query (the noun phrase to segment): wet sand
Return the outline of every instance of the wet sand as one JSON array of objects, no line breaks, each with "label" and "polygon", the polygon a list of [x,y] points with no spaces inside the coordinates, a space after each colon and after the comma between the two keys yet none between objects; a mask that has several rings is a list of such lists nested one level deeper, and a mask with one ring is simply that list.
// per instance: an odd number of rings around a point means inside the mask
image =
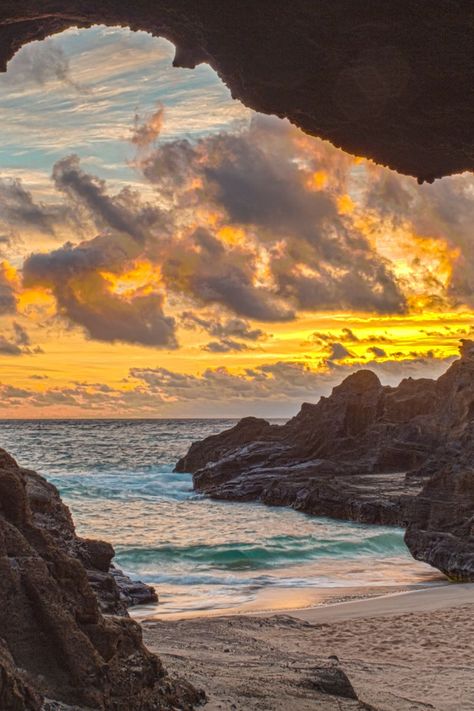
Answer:
[{"label": "wet sand", "polygon": [[[227,711],[285,711],[371,709],[377,711],[470,711],[474,710],[474,584],[452,585],[329,604],[270,615],[264,613],[221,617],[197,617],[179,620],[146,620],[142,622],[146,644],[159,654],[170,672],[183,675],[206,691],[208,699],[205,709]],[[314,688],[314,668],[328,663],[331,656],[337,656],[340,665],[350,678],[360,701],[354,701],[324,694]]]}]

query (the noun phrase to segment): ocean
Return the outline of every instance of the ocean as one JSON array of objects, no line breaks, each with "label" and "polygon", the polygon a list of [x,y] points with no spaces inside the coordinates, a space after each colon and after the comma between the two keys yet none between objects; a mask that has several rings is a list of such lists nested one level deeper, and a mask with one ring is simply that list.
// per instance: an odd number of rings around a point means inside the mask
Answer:
[{"label": "ocean", "polygon": [[133,578],[138,578],[155,586],[161,600],[155,610],[146,609],[145,613],[160,616],[182,616],[305,606],[321,600],[323,591],[367,587],[426,585],[433,584],[438,575],[430,568],[413,560],[404,546],[402,530],[357,524],[310,516],[287,509],[256,504],[212,501],[193,492],[191,475],[172,472],[174,465],[193,441],[218,432],[234,424],[233,420],[156,420],[6,420],[0,422],[0,445],[12,454],[22,466],[37,470],[58,487],[64,500],[71,509],[79,535],[109,540],[116,548],[116,563]]}]

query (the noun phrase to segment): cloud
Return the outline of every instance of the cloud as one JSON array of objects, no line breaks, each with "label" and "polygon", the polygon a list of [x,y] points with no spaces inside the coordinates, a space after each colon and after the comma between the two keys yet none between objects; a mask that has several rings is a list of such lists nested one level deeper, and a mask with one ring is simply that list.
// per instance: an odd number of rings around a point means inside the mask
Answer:
[{"label": "cloud", "polygon": [[125,264],[132,265],[136,250],[136,244],[125,235],[121,238],[106,235],[75,246],[68,244],[53,252],[32,255],[25,262],[23,268],[24,286],[29,287],[44,287],[51,290],[57,301],[59,313],[73,323],[81,325],[90,337],[100,341],[119,341],[150,346],[177,348],[174,319],[163,314],[163,294],[158,291],[149,291],[138,288],[122,293],[115,291],[108,275],[113,278],[115,268],[119,275]]},{"label": "cloud", "polygon": [[[44,254],[33,254],[24,263],[24,285],[49,288],[57,301],[57,314],[83,327],[91,338],[142,344],[157,347],[176,347],[175,322],[166,310],[185,308],[196,316],[183,319],[181,326],[202,328],[213,338],[203,347],[215,353],[246,349],[242,341],[258,341],[264,334],[249,322],[292,322],[300,312],[339,311],[402,316],[411,309],[439,309],[469,301],[471,285],[474,295],[474,263],[469,267],[467,206],[473,202],[463,181],[444,192],[417,192],[408,179],[386,176],[384,169],[357,164],[322,142],[308,138],[285,122],[259,116],[237,132],[208,135],[196,140],[155,141],[161,129],[161,107],[136,126],[130,142],[140,149],[134,166],[150,184],[147,201],[131,187],[115,191],[103,179],[86,171],[75,154],[58,161],[53,168],[53,184],[62,197],[62,207],[88,230],[87,239]],[[327,335],[315,332],[313,343],[370,343],[378,347],[387,339],[383,336],[357,336],[348,328]],[[32,210],[37,220],[44,219],[44,211],[17,186],[11,187],[13,212],[18,204]],[[133,275],[141,264],[148,264],[148,276],[132,287]],[[448,231],[452,222],[461,227],[455,235]],[[220,314],[219,318],[202,316],[202,310]],[[428,229],[437,227],[432,238],[427,237]],[[460,214],[452,206],[454,198]]]},{"label": "cloud", "polygon": [[160,105],[158,108],[141,122],[138,113],[135,117],[135,124],[130,141],[134,145],[140,150],[149,149],[155,142],[158,138],[162,129],[163,125],[164,108]]},{"label": "cloud", "polygon": [[43,353],[42,347],[36,346],[32,346],[30,337],[27,331],[20,323],[13,321],[11,325],[11,331],[10,335],[0,334],[0,355],[17,356],[25,355],[26,354],[31,355]]},{"label": "cloud", "polygon": [[377,358],[383,358],[387,357],[387,354],[385,350],[381,348],[376,346],[371,346],[373,347],[368,348],[368,352],[370,353]]},{"label": "cloud", "polygon": [[206,318],[190,311],[181,313],[181,323],[185,328],[192,329],[197,327],[206,331],[211,335],[221,338],[230,337],[236,337],[247,340],[256,341],[266,337],[265,332],[260,329],[252,328],[248,322],[242,319],[236,318],[221,319],[213,318]]},{"label": "cloud", "polygon": [[0,335],[0,355],[12,355],[17,356],[22,354],[22,350],[15,342],[9,341],[2,335]]},{"label": "cloud", "polygon": [[330,352],[326,359],[329,361],[342,360],[346,358],[354,357],[347,348],[340,343],[335,342],[330,345]]},{"label": "cloud", "polygon": [[[408,237],[406,241],[406,261],[412,264],[419,284],[427,291],[438,291],[437,298],[450,307],[462,304],[472,307],[474,303],[474,258],[472,248],[472,216],[474,205],[474,177],[470,174],[457,175],[420,186],[411,179],[379,168],[371,168],[361,196],[361,208],[380,221],[383,229],[401,229]],[[430,270],[430,263],[434,264],[434,269]]]},{"label": "cloud", "polygon": [[157,219],[160,213],[158,209],[133,210],[132,204],[135,196],[130,190],[125,189],[115,197],[111,197],[106,193],[106,182],[82,170],[79,159],[77,155],[71,155],[59,161],[54,165],[52,177],[57,190],[64,192],[73,203],[85,207],[93,218],[99,228],[109,228],[128,235],[141,243],[145,240],[145,227]]},{"label": "cloud", "polygon": [[[313,190],[309,182],[314,170],[320,163],[320,155],[311,156],[300,144],[298,132],[285,122],[256,116],[247,128],[239,133],[209,136],[194,143],[182,140],[161,145],[143,160],[141,166],[145,176],[154,184],[159,194],[173,195],[177,209],[207,205],[209,211],[218,216],[219,224],[241,230],[250,256],[252,243],[255,252],[266,259],[267,276],[275,296],[286,301],[288,309],[321,310],[348,308],[383,313],[403,313],[406,307],[405,299],[386,261],[380,258],[363,233],[339,209],[337,195],[329,190]],[[204,293],[212,291],[230,308],[235,309],[235,297],[244,302],[247,296],[236,288],[234,299],[229,297],[229,289],[242,281],[237,274],[223,276],[229,287],[224,293],[219,278],[198,284]],[[247,307],[247,315],[257,318]]]},{"label": "cloud", "polygon": [[198,304],[210,305],[214,304],[223,306],[237,315],[261,321],[288,321],[293,319],[295,315],[291,307],[276,295],[269,286],[255,284],[256,256],[245,244],[228,249],[219,239],[208,232],[204,241],[202,229],[187,234],[182,238],[168,244],[161,265],[163,278],[169,289],[194,298]]},{"label": "cloud", "polygon": [[6,179],[0,179],[0,222],[9,229],[21,229],[27,227],[33,227],[38,231],[47,234],[54,234],[54,222],[57,215],[54,207],[35,202],[30,191],[25,189],[21,181],[17,179]]},{"label": "cloud", "polygon": [[249,350],[249,346],[246,344],[235,340],[230,338],[223,338],[219,341],[214,341],[209,343],[202,347],[202,350],[213,353],[217,353],[240,352],[244,351]]},{"label": "cloud", "polygon": [[209,368],[198,374],[181,373],[161,367],[131,367],[125,388],[114,387],[106,383],[90,382],[74,382],[62,387],[38,383],[40,390],[16,387],[0,383],[0,402],[4,409],[13,410],[18,413],[47,408],[51,413],[76,415],[89,413],[98,415],[116,412],[131,415],[201,416],[204,406],[209,416],[239,416],[251,414],[274,417],[276,412],[290,416],[297,412],[303,401],[315,402],[323,395],[328,395],[341,380],[362,367],[373,369],[383,384],[397,385],[403,377],[439,377],[455,358],[439,359],[426,355],[415,359],[376,361],[360,363],[328,363],[326,368],[316,370],[303,362],[280,362],[268,363],[234,372],[224,367]]},{"label": "cloud", "polygon": [[312,370],[304,363],[279,362],[246,369],[239,373],[234,373],[223,367],[206,369],[201,375],[182,374],[163,368],[131,368],[130,377],[144,382],[148,390],[166,399],[171,397],[181,401],[198,400],[212,400],[223,402],[227,400],[272,399],[280,401],[289,398],[307,397],[315,388],[320,381],[320,374]]},{"label": "cloud", "polygon": [[0,262],[0,315],[15,313],[17,308],[17,300],[15,286],[14,282],[11,276],[9,267],[6,262]]},{"label": "cloud", "polygon": [[279,362],[260,365],[254,368],[248,368],[236,373],[224,367],[210,368],[197,375],[179,373],[163,368],[131,368],[129,378],[141,381],[146,386],[147,392],[155,394],[164,401],[177,404],[191,401],[215,403],[222,413],[228,402],[247,402],[247,414],[252,411],[252,403],[266,401],[280,404],[285,401],[297,409],[303,400],[316,401],[322,395],[326,395],[347,376],[363,367],[374,370],[384,384],[397,385],[400,379],[409,375],[413,377],[438,377],[455,358],[438,359],[430,355],[399,361],[389,360],[381,363],[377,361],[345,363],[343,364],[331,363],[326,368],[315,370],[306,363],[298,362]]},{"label": "cloud", "polygon": [[59,81],[73,88],[79,92],[87,92],[87,89],[75,81],[72,76],[69,59],[60,45],[53,39],[46,39],[40,42],[34,42],[24,47],[9,63],[7,77],[8,81],[15,85],[33,83],[43,86],[52,81]]},{"label": "cloud", "polygon": [[23,326],[17,322],[13,321],[12,325],[15,336],[15,342],[20,346],[27,346],[31,345],[31,341],[29,335]]}]

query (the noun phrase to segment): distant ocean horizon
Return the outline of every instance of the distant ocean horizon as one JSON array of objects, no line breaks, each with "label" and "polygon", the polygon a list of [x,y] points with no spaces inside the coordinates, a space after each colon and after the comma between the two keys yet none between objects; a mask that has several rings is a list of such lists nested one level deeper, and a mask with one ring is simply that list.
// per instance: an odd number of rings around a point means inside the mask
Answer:
[{"label": "distant ocean horizon", "polygon": [[0,445],[13,455],[21,466],[36,470],[57,486],[66,504],[70,507],[79,535],[111,541],[116,551],[116,563],[130,575],[156,586],[160,601],[154,612],[159,615],[203,614],[256,608],[261,600],[277,599],[280,594],[293,606],[311,597],[308,592],[331,588],[378,587],[392,585],[431,584],[436,577],[431,569],[411,558],[403,542],[403,530],[371,526],[308,516],[288,508],[263,506],[259,504],[213,501],[193,492],[191,475],[172,472],[176,461],[185,453],[192,442],[232,426],[238,418],[119,418],[17,419],[0,419]]}]

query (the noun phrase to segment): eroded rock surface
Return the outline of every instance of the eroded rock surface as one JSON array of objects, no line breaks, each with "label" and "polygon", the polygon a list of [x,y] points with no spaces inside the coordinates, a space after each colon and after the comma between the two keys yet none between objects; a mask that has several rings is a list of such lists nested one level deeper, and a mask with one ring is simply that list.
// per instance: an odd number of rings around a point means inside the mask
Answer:
[{"label": "eroded rock surface", "polygon": [[309,134],[325,138],[350,153],[363,156],[424,181],[474,168],[473,102],[474,68],[472,53],[473,12],[471,4],[462,0],[426,4],[426,0],[400,0],[396,3],[361,0],[334,0],[278,2],[277,12],[274,0],[242,0],[215,4],[216,0],[134,0],[133,4],[114,0],[3,0],[0,9],[0,67],[4,69],[8,60],[26,42],[42,38],[72,26],[86,27],[92,24],[123,25],[170,39],[176,46],[175,66],[194,68],[199,62],[208,62],[230,88],[234,97],[259,112],[286,117]]},{"label": "eroded rock surface", "polygon": [[231,429],[192,445],[185,457],[176,466],[177,471],[191,471],[195,489],[215,498],[237,500],[255,500],[274,505],[288,505],[307,513],[364,522],[407,526],[406,542],[415,557],[429,563],[456,580],[474,580],[474,341],[463,341],[460,358],[437,380],[407,378],[396,387],[383,386],[373,372],[362,370],[350,376],[334,389],[330,397],[322,397],[317,404],[304,403],[297,416],[281,427],[253,418],[246,418]]},{"label": "eroded rock surface", "polygon": [[22,469],[30,508],[35,522],[44,530],[48,530],[65,552],[80,561],[85,567],[89,581],[97,596],[103,612],[113,614],[126,614],[126,609],[134,605],[158,602],[158,596],[152,587],[139,581],[133,581],[112,563],[115,553],[111,543],[98,540],[81,538],[76,535],[74,524],[68,507],[64,505],[55,486],[54,486],[33,470]]},{"label": "eroded rock surface", "polygon": [[156,656],[143,646],[140,627],[130,619],[120,604],[118,611],[122,614],[103,616],[83,563],[107,568],[111,555],[111,546],[77,538],[69,512],[62,503],[54,487],[35,473],[21,468],[4,450],[0,452],[0,708],[14,711],[18,708],[36,711],[44,698],[60,702],[105,711],[155,711],[159,709],[191,709],[201,695],[184,681],[170,679]]}]

